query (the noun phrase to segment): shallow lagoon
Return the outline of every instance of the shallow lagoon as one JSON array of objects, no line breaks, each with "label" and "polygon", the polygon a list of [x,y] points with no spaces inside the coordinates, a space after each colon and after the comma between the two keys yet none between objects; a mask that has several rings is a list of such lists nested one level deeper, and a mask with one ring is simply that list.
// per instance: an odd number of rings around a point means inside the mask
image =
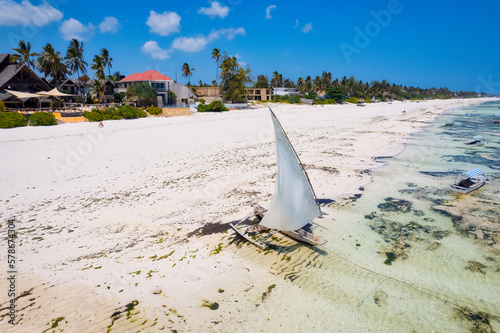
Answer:
[{"label": "shallow lagoon", "polygon": [[[317,221],[322,227],[315,227],[315,232],[329,241],[325,246],[316,248],[299,245],[282,237],[276,237],[270,250],[265,253],[265,260],[273,273],[288,280],[300,289],[302,293],[290,291],[279,301],[284,304],[303,303],[301,309],[314,324],[291,318],[288,329],[295,331],[320,330],[349,331],[426,332],[485,332],[500,331],[500,216],[498,204],[500,200],[500,126],[492,123],[494,115],[500,113],[497,103],[488,103],[450,111],[425,130],[412,137],[401,154],[392,158],[380,158],[381,167],[372,171],[373,183],[368,186],[362,196],[335,203],[320,197],[325,212],[330,214]],[[474,167],[481,167],[489,179],[485,186],[469,194],[457,194],[448,190],[457,173]],[[485,147],[467,148],[462,144],[474,135],[483,135],[487,141]],[[249,257],[262,262],[262,253],[240,249]],[[444,125],[454,121],[453,127]],[[268,322],[261,327],[270,328]]]}]

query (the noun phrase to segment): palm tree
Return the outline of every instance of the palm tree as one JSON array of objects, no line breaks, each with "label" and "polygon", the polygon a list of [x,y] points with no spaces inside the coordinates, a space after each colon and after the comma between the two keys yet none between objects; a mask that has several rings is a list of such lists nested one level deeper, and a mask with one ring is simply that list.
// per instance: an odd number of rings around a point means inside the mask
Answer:
[{"label": "palm tree", "polygon": [[104,94],[104,86],[103,82],[99,79],[93,79],[91,85],[89,92],[92,96],[100,101],[102,101],[102,98]]},{"label": "palm tree", "polygon": [[72,39],[68,48],[65,59],[66,61],[66,65],[72,74],[76,72],[78,80],[79,93],[82,93],[80,75],[80,71],[83,75],[87,73],[86,67],[88,64],[84,60],[83,54],[84,52],[83,47],[83,43],[81,43],[76,39]]},{"label": "palm tree", "polygon": [[304,81],[302,77],[299,77],[297,80],[297,88],[299,88],[299,91],[302,92],[303,92],[304,85]]},{"label": "palm tree", "polygon": [[109,51],[106,49],[104,47],[101,51],[100,57],[102,60],[102,64],[104,68],[108,67],[108,77],[111,77],[110,70],[112,66],[112,62],[113,60],[109,55]]},{"label": "palm tree", "polygon": [[116,71],[111,77],[114,82],[117,82],[121,80],[121,73],[118,71]]},{"label": "palm tree", "polygon": [[31,46],[30,42],[25,42],[24,40],[20,40],[18,44],[20,46],[17,48],[13,48],[13,50],[18,53],[12,55],[11,57],[11,61],[14,62],[19,62],[20,65],[26,65],[34,70],[35,66],[35,60],[31,57],[36,57],[38,54],[34,52],[31,52]]},{"label": "palm tree", "polygon": [[192,72],[193,70],[194,72],[195,68],[190,68],[190,66],[186,63],[184,63],[181,70],[182,72],[182,76],[186,78],[188,78],[188,85],[190,85],[190,78],[193,74]]},{"label": "palm tree", "polygon": [[46,77],[49,76],[56,80],[56,87],[58,84],[59,80],[65,77],[69,72],[64,63],[60,52],[55,50],[49,42],[43,47],[43,51],[39,55],[37,61],[37,65],[39,69]]},{"label": "palm tree", "polygon": [[103,60],[100,55],[95,55],[93,59],[93,63],[91,64],[91,68],[94,72],[95,71],[94,77],[98,79],[105,79],[104,68],[104,64]]},{"label": "palm tree", "polygon": [[216,81],[217,81],[219,65],[219,60],[220,62],[221,56],[220,49],[214,48],[212,54],[212,59],[214,59],[216,63],[217,67],[216,68]]}]

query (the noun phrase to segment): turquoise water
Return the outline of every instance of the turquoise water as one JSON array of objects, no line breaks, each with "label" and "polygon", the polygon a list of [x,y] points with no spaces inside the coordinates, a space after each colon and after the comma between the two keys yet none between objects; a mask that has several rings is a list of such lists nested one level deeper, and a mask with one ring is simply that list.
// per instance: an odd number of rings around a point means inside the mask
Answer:
[{"label": "turquoise water", "polygon": [[[500,331],[500,152],[500,126],[492,123],[495,114],[500,114],[499,103],[495,102],[451,110],[422,132],[413,136],[402,153],[392,158],[379,159],[384,166],[372,171],[373,183],[368,186],[361,198],[329,203],[324,199],[323,210],[330,214],[318,222],[325,227],[316,227],[314,232],[329,241],[325,246],[314,248],[281,239],[276,240],[268,259],[273,272],[310,293],[317,300],[304,307],[308,314],[325,313],[325,307],[329,315],[315,319],[316,327],[327,330],[337,326],[337,331],[438,332],[485,332]],[[459,194],[449,191],[457,173],[474,167],[480,167],[490,179],[485,186],[469,194]],[[488,141],[483,147],[467,148],[462,144],[475,135],[482,135]],[[444,125],[453,121],[453,127]]]}]

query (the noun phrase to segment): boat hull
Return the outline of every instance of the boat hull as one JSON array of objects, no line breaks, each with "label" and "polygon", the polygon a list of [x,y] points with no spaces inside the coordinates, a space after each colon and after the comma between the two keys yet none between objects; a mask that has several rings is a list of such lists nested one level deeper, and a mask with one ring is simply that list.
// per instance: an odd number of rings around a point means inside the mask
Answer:
[{"label": "boat hull", "polygon": [[302,229],[300,229],[296,231],[286,231],[280,230],[281,233],[295,240],[297,240],[307,244],[315,246],[318,245],[323,245],[327,243],[327,241],[316,236]]},{"label": "boat hull", "polygon": [[230,223],[230,227],[239,235],[252,244],[256,246],[261,249],[265,249],[266,246],[263,244],[256,241],[255,241],[236,228],[237,227]]},{"label": "boat hull", "polygon": [[477,189],[485,184],[486,179],[483,179],[474,185],[469,187],[465,187],[454,184],[451,185],[451,189],[452,191],[460,193],[465,194],[469,193]]},{"label": "boat hull", "polygon": [[486,143],[483,141],[475,143],[465,143],[466,146],[469,147],[482,146]]}]

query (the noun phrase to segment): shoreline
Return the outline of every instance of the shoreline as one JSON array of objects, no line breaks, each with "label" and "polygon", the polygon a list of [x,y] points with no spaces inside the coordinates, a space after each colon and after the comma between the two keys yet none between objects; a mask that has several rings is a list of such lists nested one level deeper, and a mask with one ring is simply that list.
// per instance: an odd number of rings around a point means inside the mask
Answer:
[{"label": "shoreline", "polygon": [[[13,213],[19,220],[21,268],[18,287],[21,292],[35,288],[29,297],[19,298],[21,328],[49,327],[60,317],[59,328],[87,331],[109,327],[117,331],[151,325],[179,330],[226,330],[237,326],[238,313],[254,308],[256,304],[273,303],[272,294],[299,288],[270,273],[268,268],[253,264],[253,260],[245,257],[245,244],[234,246],[231,234],[202,227],[233,221],[245,215],[252,200],[269,201],[274,187],[274,141],[265,110],[258,109],[216,114],[198,114],[186,117],[105,123],[107,131],[93,141],[87,135],[95,132],[97,126],[73,124],[56,133],[41,128],[27,137],[18,131],[8,136],[0,132],[3,153],[13,164],[2,168],[6,192],[2,199],[8,210],[1,213],[4,220]],[[371,183],[370,169],[383,166],[376,158],[402,152],[413,133],[424,130],[428,121],[434,122],[448,109],[449,101],[428,103],[412,103],[406,114],[397,114],[397,105],[368,105],[360,110],[354,106],[306,106],[280,105],[273,107],[306,167],[319,198],[339,201],[356,194]],[[71,170],[61,178],[53,174],[53,160],[63,165],[70,153],[86,146],[82,142],[93,144],[91,153],[81,155],[81,164],[67,165]],[[35,176],[28,173],[34,165],[39,171]],[[5,316],[0,325],[7,328]],[[339,111],[342,119],[331,113]]]}]

